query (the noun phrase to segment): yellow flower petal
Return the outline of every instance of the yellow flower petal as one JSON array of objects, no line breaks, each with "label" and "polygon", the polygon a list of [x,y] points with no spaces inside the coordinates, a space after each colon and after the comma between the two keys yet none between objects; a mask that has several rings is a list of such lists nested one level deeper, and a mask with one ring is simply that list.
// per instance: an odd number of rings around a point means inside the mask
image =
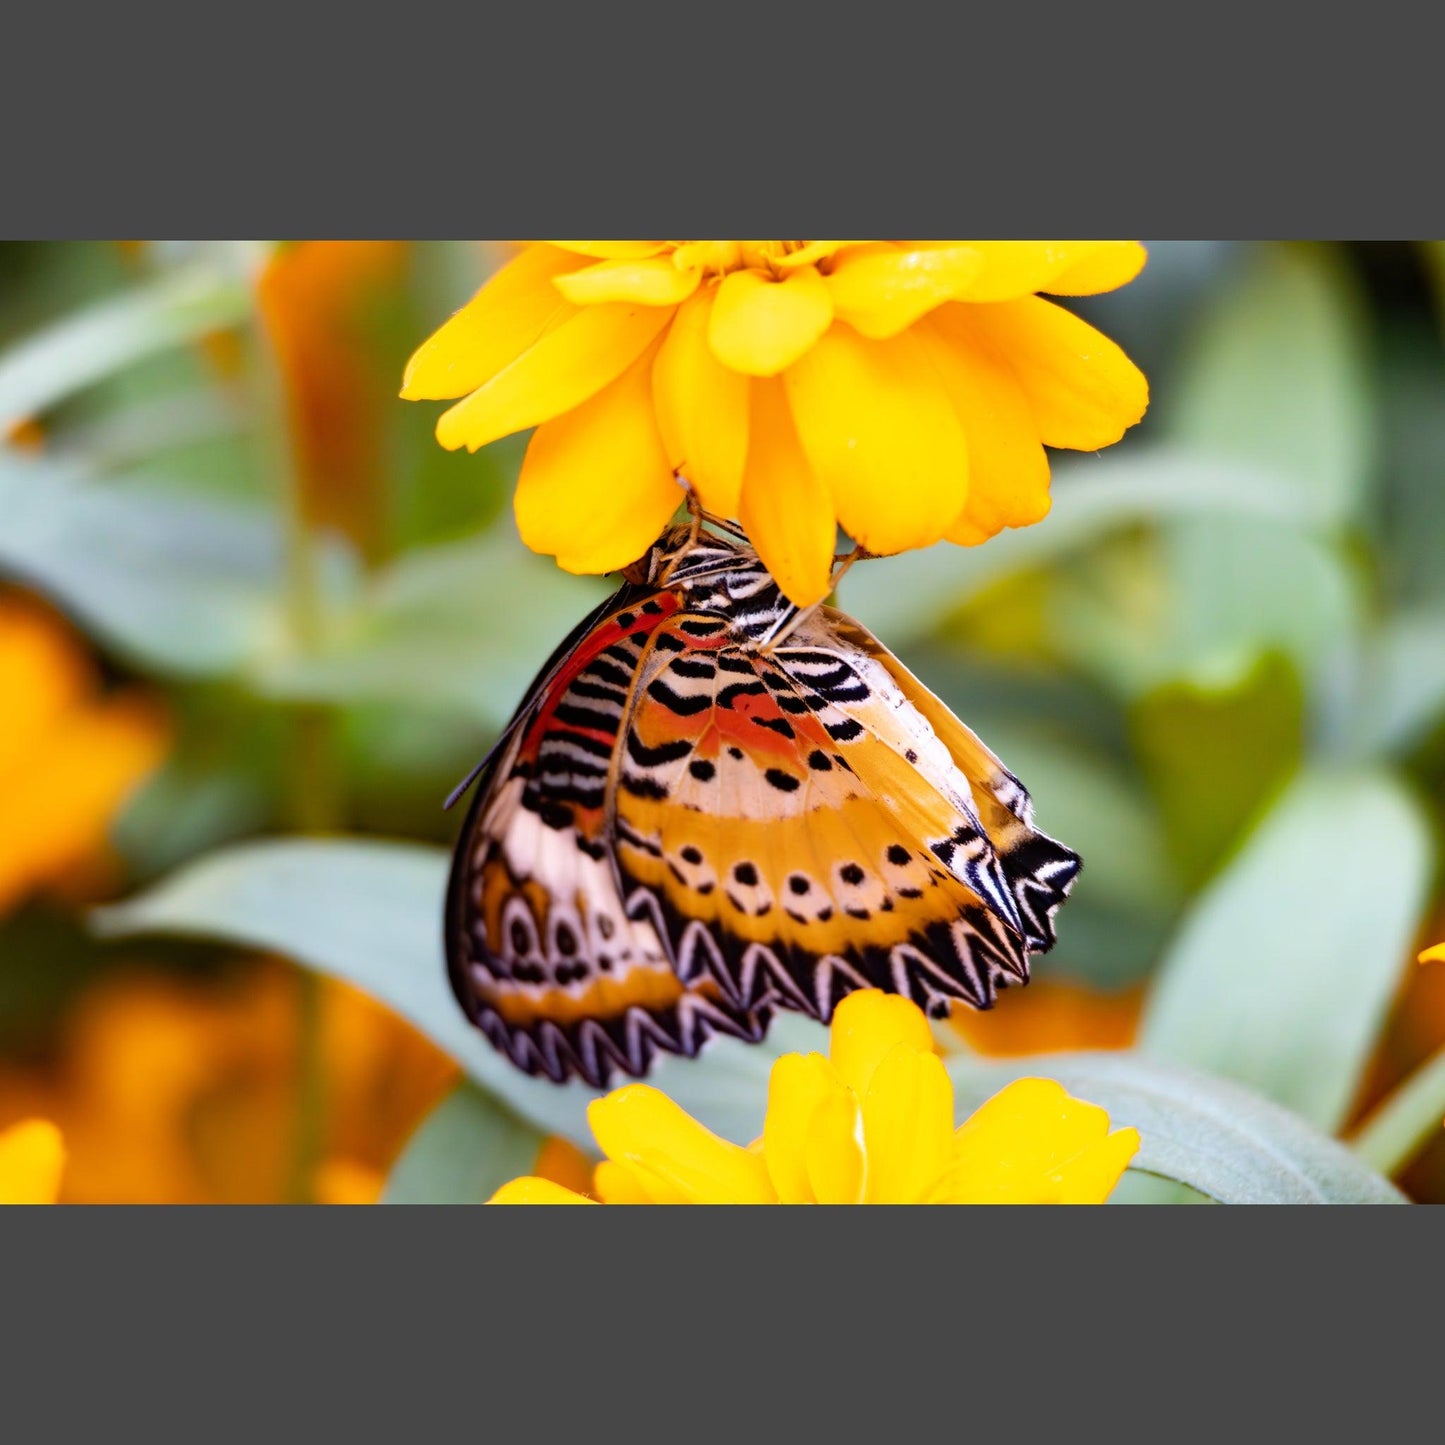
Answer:
[{"label": "yellow flower petal", "polygon": [[748,443],[748,378],[718,362],[708,345],[707,334],[714,292],[711,288],[692,295],[678,310],[664,338],[653,369],[653,390],[658,424],[671,466],[689,481],[707,511],[723,517],[737,516]]},{"label": "yellow flower petal", "polygon": [[977,241],[969,244],[979,253],[981,264],[975,276],[956,294],[956,299],[973,302],[994,302],[1016,299],[1038,291],[1077,295],[1111,290],[1133,279],[1147,259],[1143,247],[1136,242],[1084,241]]},{"label": "yellow flower petal", "polygon": [[815,1111],[807,1133],[806,1162],[809,1189],[819,1204],[855,1204],[864,1202],[867,1182],[867,1169],[861,1110],[854,1094],[840,1083],[834,1082]]},{"label": "yellow flower petal", "polygon": [[709,344],[719,361],[737,371],[756,376],[775,376],[797,360],[828,330],[833,314],[828,288],[815,269],[808,267],[793,271],[780,281],[773,281],[757,271],[733,271],[719,285],[709,325]]},{"label": "yellow flower petal", "polygon": [[692,1203],[765,1203],[776,1202],[764,1159],[711,1133],[659,1090],[645,1084],[627,1085],[588,1105],[589,1123],[601,1149],[612,1160],[648,1170],[673,1187]]},{"label": "yellow flower petal", "polygon": [[[605,1159],[595,1167],[593,1182],[593,1193],[604,1203],[610,1205],[643,1205],[659,1202],[648,1190],[643,1181],[628,1165]],[[684,1202],[679,1198],[675,1200],[666,1199],[660,1202]]]},{"label": "yellow flower petal", "polygon": [[1054,276],[1048,284],[1041,288],[1055,295],[1093,295],[1113,290],[1130,282],[1140,273],[1147,259],[1146,249],[1136,241],[1097,242],[1097,248],[1084,255],[1071,266]]},{"label": "yellow flower petal", "polygon": [[893,1048],[876,1066],[861,1103],[867,1156],[867,1203],[918,1203],[950,1167],[954,1141],[953,1087],[939,1057],[904,1043]]},{"label": "yellow flower petal", "polygon": [[883,243],[847,250],[838,260],[826,281],[837,316],[869,338],[888,338],[898,333],[944,302],[954,298],[979,270],[982,258],[975,248],[965,245],[919,250],[902,249]]},{"label": "yellow flower petal", "polygon": [[435,430],[438,439],[448,450],[464,446],[473,451],[505,435],[558,417],[595,395],[630,366],[669,321],[671,313],[667,308],[621,303],[583,307],[548,329],[533,345],[474,392],[442,415]]},{"label": "yellow flower petal", "polygon": [[636,240],[591,241],[559,240],[547,243],[573,253],[600,259],[643,259],[661,254],[668,249],[668,243],[664,241]]},{"label": "yellow flower petal", "polygon": [[796,436],[782,383],[774,378],[751,382],[750,443],[738,517],[765,565],[791,602],[803,608],[821,601],[830,590],[837,528],[831,494],[813,471]]},{"label": "yellow flower petal", "polygon": [[611,302],[633,302],[645,305],[677,305],[691,295],[699,283],[700,273],[679,271],[667,257],[653,257],[645,259],[605,261],[559,276],[554,284],[567,300],[577,305],[587,305]]},{"label": "yellow flower petal", "polygon": [[954,1166],[947,1183],[947,1198],[958,1203],[1103,1202],[1137,1148],[1139,1138],[1134,1130],[1118,1130],[1124,1141],[1101,1148],[1110,1139],[1108,1115],[1102,1108],[1070,1096],[1056,1081],[1037,1078],[1016,1080],[981,1106],[956,1132],[954,1147]]},{"label": "yellow flower petal", "polygon": [[785,378],[794,421],[808,461],[833,496],[839,521],[860,544],[881,555],[933,544],[964,508],[968,484],[968,460],[963,430],[923,340],[907,332],[883,341],[866,340],[840,322],[787,371]]},{"label": "yellow flower petal", "polygon": [[831,257],[844,248],[855,243],[837,240],[811,241],[796,251],[790,252],[778,258],[774,263],[779,270],[787,271],[806,266],[812,266]]},{"label": "yellow flower petal", "polygon": [[1069,1160],[1049,1177],[1060,1185],[1060,1204],[1093,1204],[1105,1202],[1140,1147],[1141,1140],[1137,1130],[1131,1127],[1113,1132]]},{"label": "yellow flower petal", "polygon": [[1434,962],[1445,962],[1445,943],[1441,943],[1425,950],[1418,955],[1418,962],[1422,964]]},{"label": "yellow flower petal", "polygon": [[553,279],[582,264],[579,258],[545,244],[533,244],[498,270],[470,300],[417,349],[407,364],[400,395],[406,399],[450,399],[474,391],[530,347],[550,324],[572,313],[572,308],[555,290]]},{"label": "yellow flower petal", "polygon": [[965,507],[946,532],[949,540],[971,545],[992,536],[1004,527],[1028,525],[1041,519],[1050,511],[1050,466],[1026,399],[1007,362],[982,344],[968,323],[973,308],[951,305],[940,308],[916,332],[928,347],[942,383],[964,430],[969,454],[969,484]]},{"label": "yellow flower petal", "polygon": [[563,1205],[594,1204],[594,1201],[549,1180],[535,1177],[523,1177],[504,1184],[489,1200],[488,1204],[513,1205],[518,1204]]},{"label": "yellow flower petal", "polygon": [[536,429],[524,458],[513,505],[523,543],[538,553],[554,555],[562,568],[575,573],[602,573],[626,566],[644,554],[683,500],[654,419],[651,386],[652,353],[640,357],[622,376],[576,409]]},{"label": "yellow flower petal", "polygon": [[813,1122],[821,1105],[835,1092],[840,1083],[828,1060],[818,1053],[792,1054],[780,1056],[771,1071],[762,1145],[769,1175],[780,1204],[816,1203],[808,1172],[808,1142]]},{"label": "yellow flower petal", "polygon": [[1047,445],[1093,451],[1119,440],[1127,429],[1141,419],[1148,405],[1148,384],[1142,373],[1115,343],[1066,309],[1035,296],[971,309],[969,321],[986,343],[1007,358],[1028,401],[1040,439]]},{"label": "yellow flower petal", "polygon": [[0,1132],[0,1204],[53,1204],[58,1197],[65,1156],[63,1140],[55,1125],[45,1120],[28,1120]]},{"label": "yellow flower petal", "polygon": [[934,1051],[933,1037],[924,1014],[910,999],[873,989],[852,992],[837,1005],[830,1028],[830,1060],[840,1079],[860,1097],[865,1096],[876,1068],[896,1047],[932,1055]]}]

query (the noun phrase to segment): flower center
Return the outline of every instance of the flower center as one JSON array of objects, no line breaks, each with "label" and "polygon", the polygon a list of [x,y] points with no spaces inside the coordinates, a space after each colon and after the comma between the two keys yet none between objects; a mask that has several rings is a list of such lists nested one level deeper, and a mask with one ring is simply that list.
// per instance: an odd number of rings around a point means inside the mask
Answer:
[{"label": "flower center", "polygon": [[674,264],[681,270],[701,270],[707,274],[720,276],[735,270],[752,269],[778,273],[778,263],[786,256],[807,246],[810,242],[794,240],[703,240],[677,243],[673,253]]}]

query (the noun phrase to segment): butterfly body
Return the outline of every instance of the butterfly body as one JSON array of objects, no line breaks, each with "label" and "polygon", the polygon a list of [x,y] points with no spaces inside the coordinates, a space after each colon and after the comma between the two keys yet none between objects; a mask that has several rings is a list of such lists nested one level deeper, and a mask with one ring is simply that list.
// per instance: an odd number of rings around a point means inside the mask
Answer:
[{"label": "butterfly body", "polygon": [[1078,857],[1034,829],[1027,792],[969,731],[858,623],[829,607],[798,614],[739,535],[714,539],[680,526],[667,535],[547,664],[488,763],[456,852],[448,901],[447,948],[452,987],[469,1016],[520,1067],[561,1081],[573,1073],[603,1087],[614,1073],[643,1074],[657,1050],[691,1055],[715,1034],[760,1040],[778,1007],[826,1020],[845,993],[868,985],[907,995],[938,1016],[956,999],[986,1009],[1000,987],[1028,979],[1028,956],[1053,944],[1052,917],[1077,873]]}]

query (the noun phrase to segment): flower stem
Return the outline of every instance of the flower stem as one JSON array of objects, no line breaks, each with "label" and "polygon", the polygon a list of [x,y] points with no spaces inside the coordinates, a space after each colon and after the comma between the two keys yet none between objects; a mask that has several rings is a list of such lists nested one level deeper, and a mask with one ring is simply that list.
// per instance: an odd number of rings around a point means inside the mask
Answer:
[{"label": "flower stem", "polygon": [[[292,646],[302,655],[318,650],[323,636],[324,614],[316,533],[310,519],[282,371],[262,305],[259,318],[255,367],[268,468],[280,485],[285,548],[284,615]],[[324,981],[313,970],[301,969],[297,1005],[297,1075],[294,1125],[284,1196],[288,1202],[305,1203],[314,1201],[314,1181],[325,1147],[327,1100],[323,1038]],[[328,706],[301,703],[291,711],[289,752],[291,825],[304,835],[335,831],[342,817],[342,800],[335,755],[334,719]]]},{"label": "flower stem", "polygon": [[1356,1132],[1351,1144],[1357,1154],[1382,1174],[1391,1177],[1403,1171],[1432,1139],[1440,1134],[1445,1113],[1445,1047],[1433,1055],[1371,1112]]}]

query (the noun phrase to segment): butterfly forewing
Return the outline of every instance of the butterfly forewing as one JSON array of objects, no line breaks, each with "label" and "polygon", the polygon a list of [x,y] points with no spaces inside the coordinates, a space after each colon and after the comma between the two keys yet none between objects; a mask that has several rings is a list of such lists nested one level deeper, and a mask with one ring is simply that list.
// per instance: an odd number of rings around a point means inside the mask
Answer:
[{"label": "butterfly forewing", "polygon": [[677,602],[666,594],[610,609],[535,689],[509,730],[510,738],[484,773],[454,859],[448,904],[447,949],[452,987],[470,1018],[521,1068],[560,1081],[574,1074],[601,1088],[615,1072],[642,1075],[657,1049],[691,1055],[715,1032],[756,1040],[766,1029],[766,1015],[730,1009],[716,985],[685,989],[649,921],[629,917],[618,890],[607,821],[610,768],[633,681],[649,649],[651,633]]}]

